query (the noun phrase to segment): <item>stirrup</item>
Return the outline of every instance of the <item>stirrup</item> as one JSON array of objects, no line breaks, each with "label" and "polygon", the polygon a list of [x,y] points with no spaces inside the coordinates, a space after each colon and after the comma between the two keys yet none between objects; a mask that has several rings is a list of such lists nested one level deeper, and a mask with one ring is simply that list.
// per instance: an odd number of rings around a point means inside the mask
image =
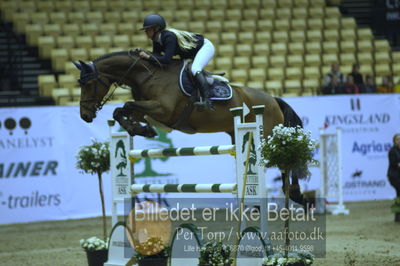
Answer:
[{"label": "stirrup", "polygon": [[209,110],[210,111],[215,111],[215,108],[211,100],[209,99],[207,99],[203,101],[198,101],[193,104],[198,108],[200,108],[199,112],[200,111],[203,111],[204,108]]}]

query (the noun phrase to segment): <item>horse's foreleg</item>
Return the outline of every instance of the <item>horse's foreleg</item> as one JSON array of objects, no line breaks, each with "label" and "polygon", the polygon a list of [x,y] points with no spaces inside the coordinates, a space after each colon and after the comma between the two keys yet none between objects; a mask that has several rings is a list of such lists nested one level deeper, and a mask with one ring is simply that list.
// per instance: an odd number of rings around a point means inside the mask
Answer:
[{"label": "horse's foreleg", "polygon": [[153,137],[157,135],[157,134],[153,128],[149,125],[142,126],[139,121],[138,121],[134,118],[133,114],[129,109],[121,108],[119,107],[114,110],[113,117],[128,133],[129,135],[133,136],[137,135],[147,137]]},{"label": "horse's foreleg", "polygon": [[[163,105],[157,101],[149,100],[147,101],[141,101],[129,102],[125,103],[124,108],[125,112],[134,116],[134,120],[143,122],[147,124],[150,124],[154,126],[162,128],[163,125],[167,129],[175,122],[172,118],[174,105],[173,107],[171,104],[167,105]],[[148,118],[145,117],[148,116]]]},{"label": "horse's foreleg", "polygon": [[141,101],[129,102],[125,103],[123,108],[127,111],[133,113],[131,112],[136,112],[149,115],[153,117],[161,116],[163,115],[167,115],[165,110],[162,106],[160,102],[151,100],[147,100],[149,101]]}]

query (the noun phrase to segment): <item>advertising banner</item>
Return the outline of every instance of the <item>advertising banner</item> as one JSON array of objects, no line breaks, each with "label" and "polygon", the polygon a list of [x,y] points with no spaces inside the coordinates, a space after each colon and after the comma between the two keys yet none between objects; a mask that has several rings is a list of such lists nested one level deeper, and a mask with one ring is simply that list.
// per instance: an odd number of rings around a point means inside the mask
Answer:
[{"label": "advertising banner", "polygon": [[[92,217],[102,215],[97,176],[83,173],[75,167],[77,154],[80,146],[91,144],[91,137],[103,142],[109,138],[107,120],[112,118],[112,113],[116,105],[108,105],[101,110],[93,123],[86,123],[80,119],[78,106],[21,108],[0,108],[0,224]],[[339,126],[342,130],[343,188],[345,201],[392,199],[396,194],[387,180],[386,174],[388,163],[387,154],[392,144],[392,136],[400,131],[400,94],[389,95],[362,95],[338,96],[285,98],[303,120],[305,128],[311,131],[314,138],[319,139],[319,130],[322,126],[334,131]],[[229,155],[184,157],[144,158],[135,162],[135,183],[235,183],[235,169],[234,158]],[[134,141],[135,149],[205,146],[231,144],[231,138],[226,133],[196,134],[190,135],[175,131],[168,133],[160,131],[158,137],[151,139],[136,136]],[[282,189],[277,169],[268,169],[266,177],[267,187],[274,189],[277,194]],[[105,172],[103,179],[107,213],[111,214],[111,187],[110,174]],[[301,184],[303,189],[317,189],[319,185],[319,168],[311,168],[312,176]],[[164,197],[165,195],[142,194],[141,197]],[[193,194],[176,194],[172,197],[193,197]],[[210,197],[206,193],[195,196]]]},{"label": "advertising banner", "polygon": [[[286,99],[293,107],[302,119],[306,128],[312,132],[314,138],[318,139],[319,129],[325,126],[328,130],[335,131],[338,127],[342,129],[342,141],[341,145],[344,201],[353,201],[383,199],[392,199],[395,195],[394,191],[387,179],[386,175],[388,164],[388,152],[392,144],[392,138],[394,134],[400,131],[400,115],[399,95],[363,95],[341,96],[313,97],[290,98]],[[308,183],[308,188],[315,189],[319,184],[319,176],[316,172]]]},{"label": "advertising banner", "polygon": [[[98,118],[93,124],[86,124],[79,118],[79,107],[34,107],[30,108],[0,108],[0,115],[0,208],[0,224],[87,217],[99,215],[101,209],[97,177],[82,173],[75,167],[76,161],[75,157],[81,145],[91,144],[91,137],[103,142],[108,136],[108,130],[106,120],[110,118],[110,111],[101,112]],[[109,177],[105,175],[105,190],[110,191]]]}]

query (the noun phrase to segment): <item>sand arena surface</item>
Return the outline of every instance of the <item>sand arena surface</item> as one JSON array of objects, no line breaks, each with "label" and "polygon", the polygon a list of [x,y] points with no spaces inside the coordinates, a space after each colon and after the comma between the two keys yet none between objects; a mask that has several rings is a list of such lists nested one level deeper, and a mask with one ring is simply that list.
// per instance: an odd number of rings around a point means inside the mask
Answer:
[{"label": "sand arena surface", "polygon": [[[327,216],[327,254],[326,258],[317,259],[314,265],[325,265],[329,266],[342,265],[367,265],[376,266],[386,265],[391,266],[400,265],[400,223],[394,223],[394,216],[390,211],[391,201],[371,201],[367,202],[347,203],[351,215],[345,216]],[[102,225],[100,217],[93,219],[71,220],[55,222],[47,222],[23,224],[0,226],[0,265],[14,266],[23,265],[66,265],[70,266],[77,265],[87,265],[86,256],[79,244],[79,239],[94,236],[102,236]]]}]

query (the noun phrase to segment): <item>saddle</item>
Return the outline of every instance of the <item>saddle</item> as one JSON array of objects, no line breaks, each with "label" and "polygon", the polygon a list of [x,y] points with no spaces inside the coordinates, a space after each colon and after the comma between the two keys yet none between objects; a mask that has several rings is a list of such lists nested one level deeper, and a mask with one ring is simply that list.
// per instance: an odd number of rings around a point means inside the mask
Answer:
[{"label": "saddle", "polygon": [[[211,73],[203,70],[210,88],[210,99],[216,101],[223,101],[230,100],[233,95],[231,86],[227,83],[230,82],[220,74]],[[184,60],[182,63],[181,69],[179,73],[179,86],[183,94],[189,97],[193,97],[195,101],[200,97],[193,75],[191,71],[192,62]]]},{"label": "saddle", "polygon": [[[182,63],[179,73],[179,86],[183,94],[190,97],[190,101],[186,104],[178,120],[171,128],[177,129],[183,131],[187,133],[195,133],[195,129],[190,126],[187,122],[189,117],[192,113],[195,108],[194,103],[201,97],[191,70],[191,62],[184,60]],[[207,72],[203,70],[205,74],[208,83],[210,87],[210,99],[214,101],[223,101],[230,100],[233,96],[232,87],[228,84],[228,80],[220,75],[215,74]]]}]

